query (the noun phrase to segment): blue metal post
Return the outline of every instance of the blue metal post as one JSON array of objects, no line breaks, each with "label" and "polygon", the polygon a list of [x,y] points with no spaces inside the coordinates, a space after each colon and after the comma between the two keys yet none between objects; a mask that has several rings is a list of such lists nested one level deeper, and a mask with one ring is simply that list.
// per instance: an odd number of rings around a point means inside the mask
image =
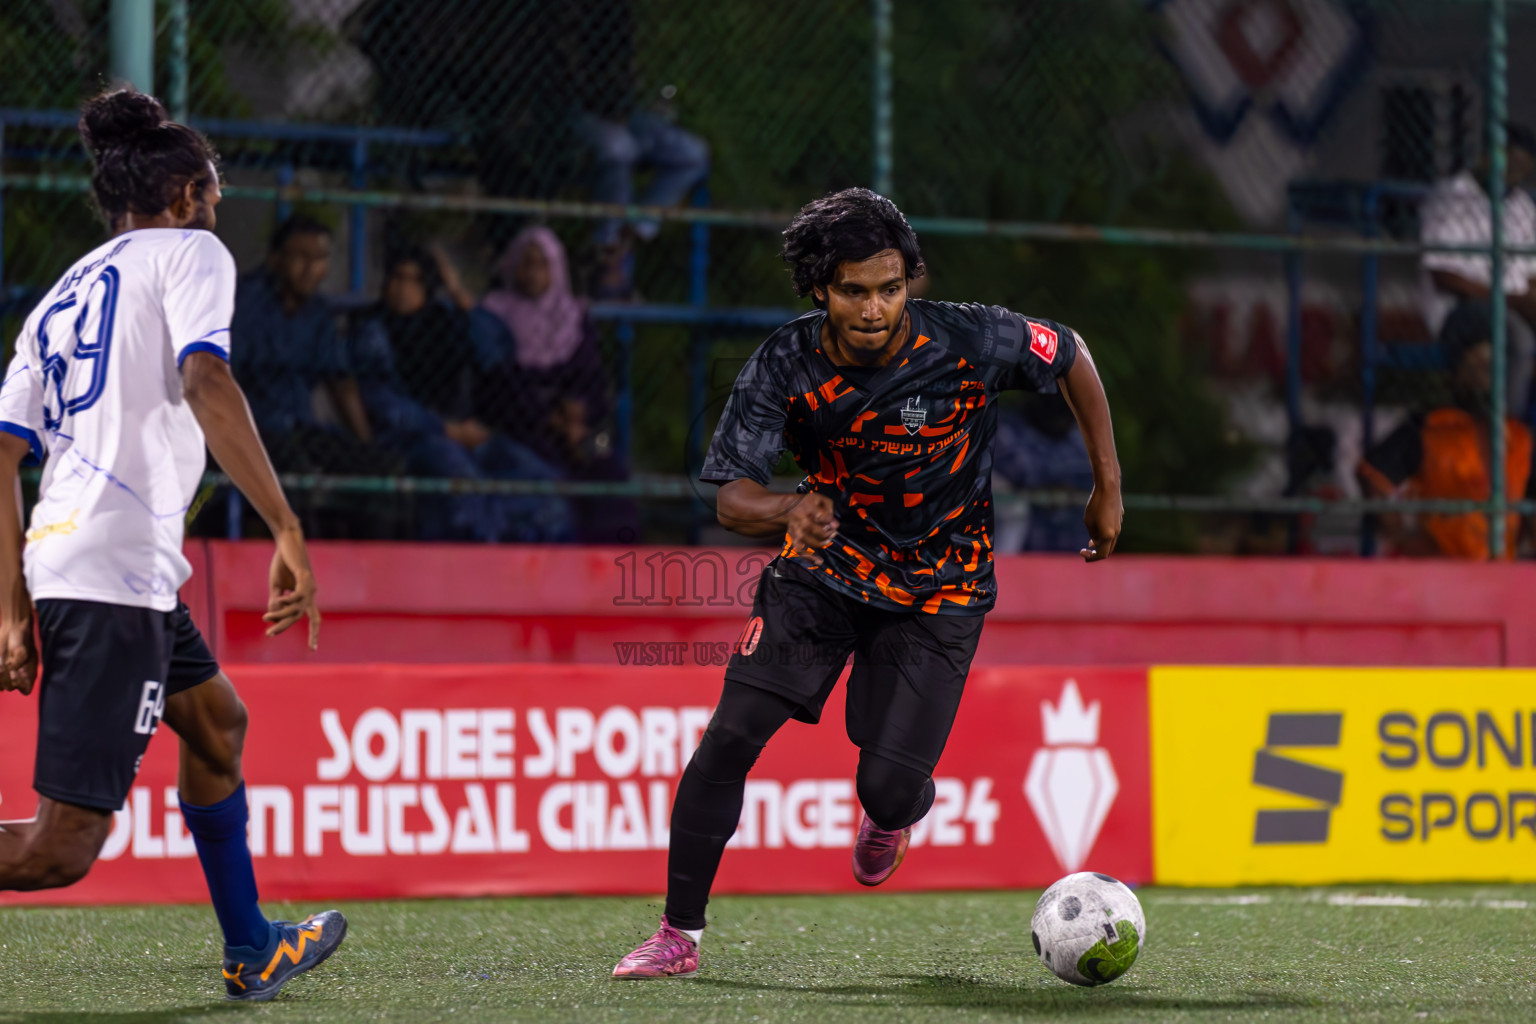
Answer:
[{"label": "blue metal post", "polygon": [[[1302,426],[1300,365],[1301,361],[1302,277],[1302,255],[1294,250],[1285,256],[1285,268],[1289,311],[1286,335],[1286,362],[1285,399],[1290,436],[1294,437]],[[1301,232],[1301,216],[1292,203],[1288,209],[1288,230],[1293,234]]]},{"label": "blue metal post", "polygon": [[[689,333],[689,395],[688,410],[690,426],[687,439],[689,465],[699,450],[701,440],[698,436],[704,411],[707,369],[705,365],[710,337],[700,327],[694,327]],[[691,307],[702,309],[708,302],[709,227],[702,223],[696,223],[691,226],[690,276],[688,302]],[[709,199],[707,186],[702,185],[694,192],[692,205],[707,206]]]},{"label": "blue metal post", "polygon": [[[696,327],[689,331],[689,395],[688,404],[689,426],[686,437],[687,453],[684,463],[690,474],[702,447],[701,436],[706,398],[709,348],[714,336],[703,328]],[[691,225],[690,278],[688,300],[692,307],[703,309],[708,302],[709,226],[700,221]],[[705,183],[694,190],[692,205],[701,207],[709,205],[709,191]],[[690,521],[689,542],[696,545],[700,540],[700,521],[695,515]]]},{"label": "blue metal post", "polygon": [[[295,173],[294,166],[290,163],[286,163],[277,168],[277,184],[280,189],[285,189],[292,185]],[[287,220],[292,215],[292,205],[286,197],[279,197],[276,207],[276,217],[279,224]]]},{"label": "blue metal post", "polygon": [[[1362,410],[1362,433],[1361,452],[1370,452],[1374,442],[1374,399],[1378,362],[1378,313],[1379,257],[1373,253],[1362,256],[1361,267],[1362,304],[1360,320]],[[1380,190],[1374,185],[1367,192],[1364,201],[1365,234],[1372,239],[1378,235]],[[1361,529],[1361,554],[1368,557],[1375,553],[1375,536],[1373,516],[1364,516]]]},{"label": "blue metal post", "polygon": [[226,497],[226,537],[230,540],[240,540],[242,536],[243,502],[243,497],[238,489],[232,485],[228,489]]},{"label": "blue metal post", "polygon": [[[359,203],[349,206],[349,288],[354,295],[361,294],[364,288],[367,256],[367,209]],[[353,143],[352,158],[352,188],[359,190],[367,189],[367,142],[360,138]]]},{"label": "blue metal post", "polygon": [[[1299,438],[1302,424],[1300,363],[1301,359],[1301,296],[1302,258],[1300,253],[1292,251],[1285,256],[1284,263],[1287,284],[1288,310],[1286,337],[1286,374],[1287,446],[1288,466],[1295,464],[1291,454]],[[1300,535],[1298,520],[1293,516],[1287,519],[1287,550],[1293,553],[1297,550]],[[1294,205],[1294,199],[1288,199],[1287,224],[1291,233],[1300,233],[1301,217]],[[1288,491],[1296,492],[1301,482],[1292,477],[1288,468]]]},{"label": "blue metal post", "polygon": [[889,195],[893,186],[893,160],[892,37],[892,0],[872,0],[873,51],[872,98],[873,117],[872,134],[873,168],[873,190],[882,195]]},{"label": "blue metal post", "polygon": [[112,0],[109,16],[110,46],[110,72],[114,82],[131,84],[142,92],[154,93],[155,11],[155,0]]},{"label": "blue metal post", "polygon": [[615,451],[618,458],[625,467],[630,465],[633,423],[633,350],[635,334],[633,321],[618,320],[615,327],[615,336],[618,346],[616,399],[615,404]]},{"label": "blue metal post", "polygon": [[1490,198],[1491,244],[1490,258],[1491,310],[1491,338],[1493,350],[1490,439],[1490,463],[1492,515],[1490,525],[1490,548],[1493,559],[1503,559],[1507,545],[1505,505],[1507,498],[1506,461],[1506,423],[1507,329],[1504,278],[1504,226],[1503,221],[1507,152],[1505,121],[1507,114],[1507,29],[1505,0],[1491,0],[1489,12],[1489,69],[1488,102],[1489,175],[1487,187]]},{"label": "blue metal post", "polygon": [[170,112],[174,120],[185,123],[189,116],[188,0],[170,0],[168,16],[169,54],[168,66],[169,70],[168,97]]},{"label": "blue metal post", "polygon": [[[4,270],[3,254],[4,250],[4,182],[0,179],[0,294],[3,294]],[[4,142],[4,122],[0,120],[0,168],[3,168]]]},{"label": "blue metal post", "polygon": [[[701,307],[708,304],[708,275],[710,231],[707,223],[696,222],[691,225],[690,277],[688,297],[688,304]],[[693,192],[691,205],[695,207],[708,207],[711,200],[707,183],[698,186]]]}]

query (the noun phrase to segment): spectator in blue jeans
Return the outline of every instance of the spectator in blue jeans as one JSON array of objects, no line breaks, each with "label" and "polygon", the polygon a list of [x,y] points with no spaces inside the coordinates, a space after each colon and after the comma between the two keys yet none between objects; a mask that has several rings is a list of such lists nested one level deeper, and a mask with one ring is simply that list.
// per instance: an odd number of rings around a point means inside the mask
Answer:
[{"label": "spectator in blue jeans", "polygon": [[[676,124],[675,87],[667,85],[649,106],[638,104],[636,94],[634,14],[629,0],[560,0],[561,17],[556,20],[557,50],[567,56],[564,70],[578,111],[573,120],[576,140],[591,153],[592,197],[595,202],[668,207],[679,204],[709,175],[710,151],[706,141]],[[595,278],[590,282],[590,295],[597,300],[631,298],[635,242],[654,240],[661,226],[654,219],[629,223],[609,219],[598,224],[593,240],[596,250]],[[634,190],[636,173],[651,172],[650,180],[637,197]]]},{"label": "spectator in blue jeans", "polygon": [[[361,316],[352,333],[352,355],[364,404],[377,429],[381,445],[403,454],[409,475],[453,479],[553,480],[561,473],[526,447],[487,427],[471,414],[471,388],[475,369],[467,312],[433,297],[441,279],[440,257],[409,246],[389,257],[381,302]],[[551,542],[571,539],[571,511],[559,496],[462,495],[424,495],[418,500],[419,536],[427,540]]]},{"label": "spectator in blue jeans", "polygon": [[[626,120],[608,119],[592,113],[582,113],[577,124],[578,135],[594,154],[592,195],[595,202],[666,207],[678,204],[709,174],[709,149],[707,143],[656,111],[646,110],[634,113]],[[626,224],[617,220],[601,221],[593,241],[598,246],[599,276],[593,285],[594,298],[627,298],[632,290],[633,243],[653,240],[661,227],[655,219]],[[632,194],[635,171],[650,168],[655,172],[638,199]]]}]

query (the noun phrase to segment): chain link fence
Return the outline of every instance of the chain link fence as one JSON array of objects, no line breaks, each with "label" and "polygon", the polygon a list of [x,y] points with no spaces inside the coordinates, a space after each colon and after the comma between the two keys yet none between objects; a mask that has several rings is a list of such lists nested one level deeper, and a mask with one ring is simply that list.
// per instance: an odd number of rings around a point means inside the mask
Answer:
[{"label": "chain link fence", "polygon": [[[690,480],[736,369],[766,333],[798,310],[776,250],[789,214],[810,198],[853,183],[885,186],[917,226],[930,269],[926,298],[993,302],[1072,324],[1091,342],[1111,397],[1130,508],[1125,546],[1133,550],[1487,555],[1527,543],[1517,518],[1501,543],[1481,507],[1496,491],[1522,499],[1528,479],[1532,343],[1524,293],[1536,215],[1522,186],[1535,144],[1518,125],[1536,119],[1536,72],[1499,62],[1536,41],[1536,9],[1500,0],[990,0],[942,5],[886,0],[509,0],[53,0],[0,11],[0,128],[3,132],[3,290],[8,341],[37,292],[102,236],[83,199],[86,165],[68,113],[109,78],[124,42],[111,8],[150,7],[155,89],[215,140],[228,184],[218,230],[247,274],[236,324],[236,363],[275,456],[316,531],[332,535],[514,540],[717,540],[708,493]],[[1058,399],[1007,400],[998,450],[999,548],[1077,548],[1087,460]],[[296,402],[239,355],[285,321],[260,314],[274,305],[291,321],[313,316],[309,344],[328,353]],[[1506,162],[1514,189],[1504,195],[1508,314],[1501,328],[1489,298],[1489,159]],[[219,490],[194,527],[222,535],[257,526]],[[1500,445],[1486,426],[1499,403],[1516,421]],[[1510,121],[1507,152],[1487,129]]]}]

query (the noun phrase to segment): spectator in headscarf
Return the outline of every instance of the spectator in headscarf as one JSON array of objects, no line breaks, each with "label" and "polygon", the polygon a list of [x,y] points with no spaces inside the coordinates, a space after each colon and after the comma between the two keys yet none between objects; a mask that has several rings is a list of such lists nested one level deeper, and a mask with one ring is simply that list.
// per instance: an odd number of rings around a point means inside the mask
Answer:
[{"label": "spectator in headscarf", "polygon": [[[406,455],[408,473],[414,476],[465,479],[557,479],[560,471],[522,445],[490,429],[473,417],[469,393],[473,373],[468,314],[433,297],[444,276],[445,257],[411,246],[395,251],[386,262],[385,285],[380,303],[366,312],[352,333],[352,360],[369,417],[378,427],[380,443]],[[570,511],[564,500],[556,497],[468,494],[420,496],[418,503],[421,539],[546,542],[570,539]]]},{"label": "spectator in headscarf", "polygon": [[[624,480],[628,470],[613,456],[608,417],[608,375],[599,352],[597,334],[583,301],[572,291],[566,248],[547,226],[525,228],[513,238],[498,264],[499,286],[488,293],[471,316],[471,332],[481,367],[475,407],[481,421],[521,442],[563,470],[568,479]],[[576,501],[579,539],[594,543],[614,542],[627,528],[632,536],[636,517],[633,502],[597,499]]]}]

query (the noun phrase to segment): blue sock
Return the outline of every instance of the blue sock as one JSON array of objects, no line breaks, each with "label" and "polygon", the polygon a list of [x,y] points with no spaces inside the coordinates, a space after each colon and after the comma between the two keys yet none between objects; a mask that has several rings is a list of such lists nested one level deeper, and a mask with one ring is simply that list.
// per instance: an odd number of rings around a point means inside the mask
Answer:
[{"label": "blue sock", "polygon": [[247,947],[259,951],[269,946],[273,928],[259,909],[257,888],[247,838],[248,810],[245,785],[243,781],[231,796],[210,807],[199,807],[180,800],[181,814],[193,838],[209,889],[212,902],[228,947]]}]

